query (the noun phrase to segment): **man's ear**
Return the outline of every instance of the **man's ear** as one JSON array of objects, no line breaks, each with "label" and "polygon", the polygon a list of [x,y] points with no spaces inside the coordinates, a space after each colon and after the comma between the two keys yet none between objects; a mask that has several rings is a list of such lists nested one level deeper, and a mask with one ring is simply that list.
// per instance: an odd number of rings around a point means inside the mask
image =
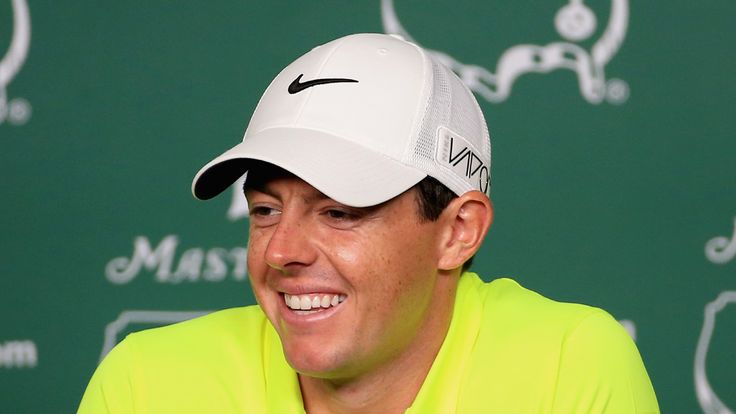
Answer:
[{"label": "man's ear", "polygon": [[479,191],[470,191],[452,200],[443,212],[440,218],[444,225],[439,254],[438,268],[442,270],[451,270],[460,267],[478,251],[493,220],[493,210],[492,203],[486,195]]}]

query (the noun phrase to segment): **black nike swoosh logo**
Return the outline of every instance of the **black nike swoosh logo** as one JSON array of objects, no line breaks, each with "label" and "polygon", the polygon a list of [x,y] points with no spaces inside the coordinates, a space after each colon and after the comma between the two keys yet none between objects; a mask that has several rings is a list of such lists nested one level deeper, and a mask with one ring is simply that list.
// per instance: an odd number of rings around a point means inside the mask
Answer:
[{"label": "black nike swoosh logo", "polygon": [[300,74],[288,87],[289,94],[295,94],[300,92],[307,88],[319,85],[333,83],[343,83],[347,82],[352,83],[357,83],[358,81],[353,79],[339,78],[328,78],[316,79],[303,82],[300,82],[303,75],[304,74]]}]

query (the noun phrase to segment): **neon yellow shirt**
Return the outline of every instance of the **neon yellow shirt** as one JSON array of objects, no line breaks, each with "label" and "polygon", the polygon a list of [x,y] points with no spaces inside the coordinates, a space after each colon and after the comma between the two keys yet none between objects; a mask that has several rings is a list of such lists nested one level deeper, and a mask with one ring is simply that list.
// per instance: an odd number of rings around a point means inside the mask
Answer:
[{"label": "neon yellow shirt", "polygon": [[[510,279],[499,279],[485,284],[476,274],[466,273],[460,278],[452,321],[446,338],[413,404],[406,413],[598,413],[647,414],[659,412],[655,394],[635,345],[620,324],[602,310],[582,305],[555,302],[523,288]],[[78,413],[219,413],[304,413],[297,375],[286,362],[278,336],[257,305],[221,311],[182,323],[132,334],[114,348],[97,369],[86,390]]]}]

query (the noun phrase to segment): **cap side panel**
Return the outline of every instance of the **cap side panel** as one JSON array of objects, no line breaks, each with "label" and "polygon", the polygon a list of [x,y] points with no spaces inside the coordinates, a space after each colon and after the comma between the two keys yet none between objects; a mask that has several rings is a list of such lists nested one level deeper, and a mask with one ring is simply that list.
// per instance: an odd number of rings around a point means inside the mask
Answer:
[{"label": "cap side panel", "polygon": [[437,137],[437,133],[440,126],[446,124],[449,120],[447,113],[452,103],[450,99],[450,95],[447,82],[438,70],[436,61],[431,60],[432,77],[431,92],[428,98],[425,112],[422,117],[421,127],[418,132],[413,151],[411,163],[442,182],[456,193],[460,190],[455,186],[450,184],[442,177],[438,175],[438,170],[435,158]]},{"label": "cap side panel", "polygon": [[[444,67],[448,74],[448,79],[451,85],[453,108],[450,121],[448,127],[456,133],[466,138],[472,138],[468,141],[476,150],[475,154],[480,158],[480,162],[490,171],[490,142],[485,120],[482,112],[477,102],[469,88],[449,69]],[[470,177],[471,182],[475,185],[475,177]],[[480,187],[489,188],[488,184]]]},{"label": "cap side panel", "polygon": [[[490,146],[483,116],[473,95],[454,73],[436,60],[432,59],[433,82],[427,110],[423,118],[411,163],[438,180],[458,195],[471,190],[487,191],[488,187],[486,181],[490,167]],[[453,142],[458,152],[449,151]]]}]

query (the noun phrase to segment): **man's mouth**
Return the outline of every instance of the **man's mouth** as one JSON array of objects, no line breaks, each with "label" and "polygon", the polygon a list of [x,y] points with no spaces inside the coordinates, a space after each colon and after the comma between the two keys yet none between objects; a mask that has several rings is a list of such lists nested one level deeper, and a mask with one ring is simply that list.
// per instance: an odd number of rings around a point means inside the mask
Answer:
[{"label": "man's mouth", "polygon": [[321,294],[316,293],[312,294],[296,295],[283,294],[286,306],[300,314],[304,314],[316,312],[333,307],[336,307],[346,299],[346,295],[342,294]]}]

